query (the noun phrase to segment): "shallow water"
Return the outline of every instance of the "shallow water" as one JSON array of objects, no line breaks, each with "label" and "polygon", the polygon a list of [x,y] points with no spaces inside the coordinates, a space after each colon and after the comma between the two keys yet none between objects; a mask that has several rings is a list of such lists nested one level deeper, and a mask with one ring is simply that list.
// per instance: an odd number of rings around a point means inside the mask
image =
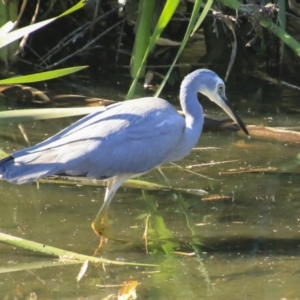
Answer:
[{"label": "shallow water", "polygon": [[[230,132],[202,133],[198,147],[185,159],[174,165],[167,165],[162,168],[163,176],[155,170],[142,177],[142,180],[184,189],[180,191],[162,189],[148,190],[137,188],[120,188],[113,201],[106,219],[104,236],[109,237],[100,250],[99,255],[108,259],[140,263],[157,264],[158,267],[91,265],[79,283],[75,281],[81,265],[60,264],[51,257],[14,247],[0,244],[0,294],[2,299],[24,299],[34,292],[39,299],[102,299],[111,294],[116,295],[124,281],[136,280],[140,283],[137,288],[137,299],[300,299],[300,265],[299,261],[300,247],[299,233],[300,229],[299,174],[296,157],[299,152],[299,148],[276,141],[260,141]],[[1,204],[0,227],[2,232],[44,244],[83,254],[92,255],[99,242],[90,225],[103,200],[105,188],[100,186],[60,183],[40,183],[39,190],[36,184],[16,186],[0,181]],[[238,113],[246,123],[270,126],[299,126],[298,116],[284,113],[276,114],[260,114],[255,109],[243,108],[244,114]],[[32,144],[41,140],[69,124],[70,120],[51,121],[23,124]],[[6,124],[1,133],[1,145],[4,151],[10,152],[27,146],[17,125]],[[219,117],[220,109],[208,106],[207,114]],[[143,238],[148,214],[147,246]],[[207,195],[201,196],[195,193],[201,189],[206,191]],[[192,166],[187,171],[178,167]]]}]

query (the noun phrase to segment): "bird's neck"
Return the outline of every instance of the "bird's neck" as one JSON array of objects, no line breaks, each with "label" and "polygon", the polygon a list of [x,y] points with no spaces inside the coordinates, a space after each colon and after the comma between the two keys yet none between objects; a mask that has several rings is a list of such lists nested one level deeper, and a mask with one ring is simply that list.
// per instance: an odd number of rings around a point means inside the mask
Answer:
[{"label": "bird's neck", "polygon": [[197,93],[196,95],[195,90],[192,85],[191,85],[187,87],[185,86],[181,87],[180,92],[180,103],[183,111],[185,115],[186,128],[190,128],[195,130],[199,132],[199,136],[201,135],[204,119],[203,110],[197,98]]},{"label": "bird's neck", "polygon": [[197,143],[202,131],[204,119],[202,107],[198,101],[196,91],[192,86],[187,87],[189,88],[182,87],[180,93],[180,100],[183,111],[185,115],[185,120],[186,126],[180,142],[177,147],[176,151],[174,152],[172,157],[174,161],[182,158],[189,154],[193,148]]},{"label": "bird's neck", "polygon": [[177,146],[169,152],[168,158],[164,161],[165,163],[181,159],[190,153],[193,148],[197,143],[202,131],[203,123],[204,119],[202,107],[198,101],[196,91],[191,85],[187,88],[183,86],[180,91],[180,101],[182,109],[185,115],[185,128],[181,138]]}]

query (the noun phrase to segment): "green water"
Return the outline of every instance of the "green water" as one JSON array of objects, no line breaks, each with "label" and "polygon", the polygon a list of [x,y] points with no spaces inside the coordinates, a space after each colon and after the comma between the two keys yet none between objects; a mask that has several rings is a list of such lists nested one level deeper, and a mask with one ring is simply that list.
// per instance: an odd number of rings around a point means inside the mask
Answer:
[{"label": "green water", "polygon": [[[84,277],[77,284],[76,279],[81,265],[63,265],[51,257],[6,245],[0,243],[0,299],[27,299],[35,293],[39,299],[103,299],[111,294],[117,295],[123,281],[136,280],[140,282],[137,288],[138,299],[300,299],[300,265],[299,261],[300,247],[299,233],[300,229],[299,170],[296,166],[295,159],[300,150],[296,147],[276,141],[262,141],[228,132],[203,133],[197,149],[185,159],[178,163],[181,167],[212,163],[184,170],[172,164],[162,168],[165,179],[156,169],[140,179],[184,189],[205,190],[208,194],[203,196],[187,191],[154,190],[148,191],[137,188],[120,188],[113,201],[106,221],[106,234],[109,238],[100,251],[99,256],[114,260],[154,264],[159,267],[90,265]],[[39,188],[34,184],[15,186],[5,182],[0,182],[1,207],[0,226],[2,232],[44,244],[88,255],[92,255],[99,242],[90,225],[103,200],[105,190],[102,186],[74,185],[50,183],[41,183]],[[274,126],[299,126],[298,116],[282,113],[261,114],[246,106],[241,107],[245,112],[239,116],[247,123]],[[23,124],[31,143],[42,140],[69,124],[70,120],[53,121]],[[8,124],[2,127],[1,138],[1,147],[8,152],[24,147],[26,143],[17,125]],[[149,215],[148,247],[143,239],[147,215]],[[211,106],[205,113],[219,118],[220,109]],[[272,172],[263,172],[269,167],[277,168]]]}]

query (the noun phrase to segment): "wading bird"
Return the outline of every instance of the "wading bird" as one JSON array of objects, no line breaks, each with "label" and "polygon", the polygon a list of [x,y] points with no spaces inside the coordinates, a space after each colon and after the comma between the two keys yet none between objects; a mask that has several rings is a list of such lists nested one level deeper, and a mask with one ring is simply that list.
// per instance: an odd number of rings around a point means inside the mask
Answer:
[{"label": "wading bird", "polygon": [[0,161],[0,174],[4,180],[16,184],[29,183],[48,176],[53,175],[83,176],[107,181],[107,187],[103,203],[92,225],[97,232],[97,224],[101,219],[118,189],[125,180],[141,175],[163,164],[179,160],[188,155],[196,144],[201,134],[204,120],[203,110],[197,98],[198,92],[206,96],[224,110],[243,130],[248,136],[248,131],[243,123],[230,107],[226,98],[224,82],[215,72],[205,69],[201,69],[193,72],[184,78],[180,90],[180,102],[184,115],[180,115],[174,107],[163,99],[152,97],[146,97],[110,105],[104,112],[91,113],[55,135],[36,145],[13,153],[8,157]]}]

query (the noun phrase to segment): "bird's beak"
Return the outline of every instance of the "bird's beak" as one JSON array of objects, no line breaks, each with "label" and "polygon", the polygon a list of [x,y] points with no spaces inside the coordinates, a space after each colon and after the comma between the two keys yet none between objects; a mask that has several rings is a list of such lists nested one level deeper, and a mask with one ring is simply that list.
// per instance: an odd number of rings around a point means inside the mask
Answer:
[{"label": "bird's beak", "polygon": [[239,117],[233,110],[226,97],[224,96],[217,95],[217,101],[214,101],[217,105],[221,107],[231,118],[235,123],[239,125],[239,127],[243,130],[246,135],[249,135],[249,133],[245,125]]}]

